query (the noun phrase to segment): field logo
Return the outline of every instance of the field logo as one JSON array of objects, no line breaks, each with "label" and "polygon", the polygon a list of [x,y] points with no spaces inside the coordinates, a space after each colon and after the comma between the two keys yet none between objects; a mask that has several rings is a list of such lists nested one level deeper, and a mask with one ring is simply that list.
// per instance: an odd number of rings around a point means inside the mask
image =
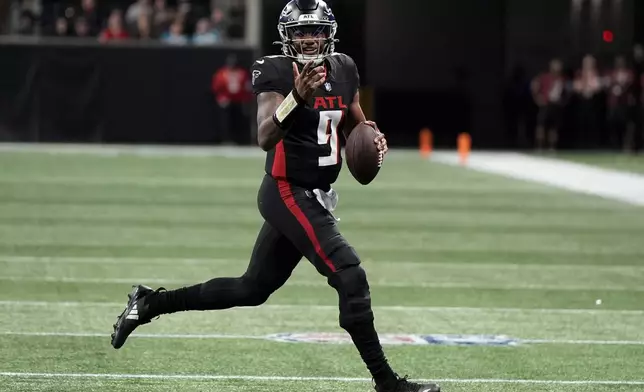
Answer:
[{"label": "field logo", "polygon": [[[424,335],[402,334],[382,334],[380,340],[382,345],[439,345],[462,346],[513,346],[519,344],[519,340],[501,335]],[[285,343],[302,343],[325,344],[352,344],[351,337],[345,333],[323,333],[309,332],[307,333],[284,333],[267,336],[268,340]]]},{"label": "field logo", "polygon": [[317,333],[314,332],[310,333],[286,333],[271,335],[267,337],[270,340],[287,343],[313,343],[336,344],[349,344],[352,342],[350,337],[348,334],[336,333]]},{"label": "field logo", "polygon": [[519,344],[519,340],[502,335],[439,335],[427,335],[422,337],[428,344],[437,345],[468,346],[513,346]]}]

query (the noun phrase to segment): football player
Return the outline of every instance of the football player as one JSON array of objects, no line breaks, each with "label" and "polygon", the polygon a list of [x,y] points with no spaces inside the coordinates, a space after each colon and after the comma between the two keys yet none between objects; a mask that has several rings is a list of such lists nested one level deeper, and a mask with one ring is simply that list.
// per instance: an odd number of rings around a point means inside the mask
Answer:
[{"label": "football player", "polygon": [[[114,326],[111,345],[118,349],[138,326],[148,323],[157,316],[181,311],[226,309],[234,307],[261,305],[289,279],[293,270],[304,256],[337,292],[339,299],[339,323],[350,335],[360,355],[373,377],[377,392],[439,392],[439,385],[414,383],[398,376],[389,365],[375,329],[368,281],[358,255],[340,233],[332,213],[337,202],[337,195],[331,186],[337,179],[341,166],[339,131],[347,134],[361,121],[377,129],[375,123],[367,121],[359,103],[359,76],[355,63],[349,56],[335,52],[337,23],[330,8],[323,0],[293,0],[288,3],[281,13],[278,26],[282,55],[261,57],[252,65],[252,81],[258,104],[258,144],[267,154],[264,177],[259,190],[258,208],[265,221],[258,235],[247,270],[241,277],[213,279],[207,282],[170,291],[140,285],[134,287],[127,305]],[[374,142],[383,156],[387,151],[387,144],[383,134],[379,133]]]}]

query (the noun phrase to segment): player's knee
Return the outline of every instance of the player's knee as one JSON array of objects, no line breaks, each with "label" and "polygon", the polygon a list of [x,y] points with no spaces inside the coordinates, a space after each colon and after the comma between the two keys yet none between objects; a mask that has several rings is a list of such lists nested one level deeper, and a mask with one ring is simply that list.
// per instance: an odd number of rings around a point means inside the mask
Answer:
[{"label": "player's knee", "polygon": [[340,326],[345,329],[350,329],[354,326],[373,321],[373,313],[371,307],[371,298],[366,273],[361,266],[355,265],[338,272],[329,278],[329,282],[337,291],[339,296],[340,310]]},{"label": "player's knee", "polygon": [[258,306],[264,304],[268,299],[273,292],[257,282],[253,279],[243,276],[239,279],[240,297],[241,302],[240,306]]},{"label": "player's knee", "polygon": [[336,272],[331,276],[329,278],[329,284],[338,291],[348,296],[353,296],[364,291],[368,291],[368,286],[366,273],[360,265],[352,265],[340,271]]},{"label": "player's knee", "polygon": [[[323,240],[323,251],[333,263],[334,266],[341,271],[348,271],[349,269],[360,265],[361,261],[354,248],[350,246],[344,238],[339,234],[333,237]],[[338,279],[332,277],[334,275],[338,275],[338,271],[330,272],[326,263],[316,263],[316,267],[319,273],[327,277],[331,286],[335,287],[333,281]],[[344,273],[352,279],[356,279],[356,276],[350,277],[355,273]],[[347,280],[347,278],[342,279]]]}]

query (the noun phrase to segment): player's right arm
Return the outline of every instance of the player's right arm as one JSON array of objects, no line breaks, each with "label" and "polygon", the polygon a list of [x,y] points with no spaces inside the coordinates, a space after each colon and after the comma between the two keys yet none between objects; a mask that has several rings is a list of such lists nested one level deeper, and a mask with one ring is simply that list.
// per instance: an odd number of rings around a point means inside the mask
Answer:
[{"label": "player's right arm", "polygon": [[276,67],[265,58],[256,62],[253,66],[253,90],[257,94],[258,110],[257,120],[258,128],[258,145],[265,151],[270,151],[285,135],[292,125],[295,114],[299,108],[303,107],[313,94],[316,88],[323,84],[325,80],[323,67],[312,67],[312,63],[306,64],[300,73],[296,64],[293,64],[294,87],[289,91],[284,82],[278,73]]},{"label": "player's right arm", "polygon": [[273,116],[282,102],[284,101],[285,97],[281,94],[277,92],[269,92],[261,92],[257,97],[258,107],[257,119],[258,129],[258,143],[262,150],[267,151],[271,150],[284,136],[286,131],[279,127],[277,123],[273,120]]}]

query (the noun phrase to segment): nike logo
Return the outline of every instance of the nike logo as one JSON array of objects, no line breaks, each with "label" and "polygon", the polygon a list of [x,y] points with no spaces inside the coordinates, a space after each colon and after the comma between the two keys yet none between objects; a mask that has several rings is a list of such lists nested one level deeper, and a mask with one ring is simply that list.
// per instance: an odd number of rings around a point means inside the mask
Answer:
[{"label": "nike logo", "polygon": [[256,63],[261,64],[262,64],[266,61],[263,59],[261,60],[257,60]]}]

